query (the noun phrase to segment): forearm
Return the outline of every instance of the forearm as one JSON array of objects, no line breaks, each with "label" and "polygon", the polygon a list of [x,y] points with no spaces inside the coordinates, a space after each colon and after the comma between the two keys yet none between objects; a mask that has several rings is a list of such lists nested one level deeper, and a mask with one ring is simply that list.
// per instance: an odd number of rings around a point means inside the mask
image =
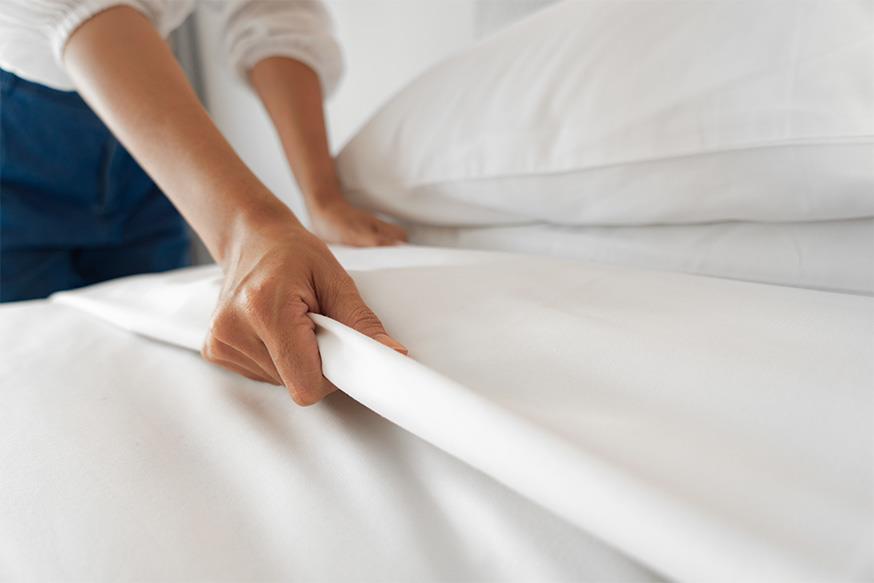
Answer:
[{"label": "forearm", "polygon": [[166,44],[151,24],[142,14],[128,7],[117,7],[100,13],[76,30],[67,43],[64,56],[66,68],[80,93],[173,202],[202,238],[214,257],[222,262],[238,231],[262,217],[294,219],[292,214],[254,175],[238,157],[208,116]]},{"label": "forearm", "polygon": [[199,232],[215,258],[224,266],[225,276],[203,351],[205,359],[253,379],[285,385],[298,404],[313,404],[336,388],[322,375],[314,322],[308,314],[321,312],[402,353],[406,349],[388,336],[378,319],[362,300],[353,282],[323,243],[300,227],[292,213],[262,185],[235,154],[208,117],[169,50],[147,19],[130,7],[105,10],[81,26],[66,43],[65,56],[66,67],[82,95]]},{"label": "forearm", "polygon": [[279,135],[285,153],[308,207],[312,210],[342,201],[341,190],[328,142],[323,107],[323,98],[319,78],[313,70],[303,63],[284,57],[272,57],[260,61],[251,70],[249,76],[252,84],[265,106]]}]

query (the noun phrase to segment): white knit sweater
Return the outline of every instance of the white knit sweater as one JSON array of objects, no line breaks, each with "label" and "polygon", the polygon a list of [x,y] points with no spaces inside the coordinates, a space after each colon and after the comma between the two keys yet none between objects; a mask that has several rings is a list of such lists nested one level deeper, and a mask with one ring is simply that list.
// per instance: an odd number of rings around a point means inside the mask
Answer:
[{"label": "white knit sweater", "polygon": [[[101,11],[114,6],[125,5],[137,9],[150,19],[163,37],[181,24],[194,8],[197,0],[1,0],[0,5],[0,67],[23,78],[65,91],[74,87],[65,71],[62,59],[65,43],[76,28]],[[223,56],[235,70],[242,74],[260,60],[272,56],[286,56],[304,62],[319,74],[326,96],[334,89],[342,71],[341,53],[333,35],[333,25],[329,14],[320,0],[210,0],[210,4],[222,11]]]}]

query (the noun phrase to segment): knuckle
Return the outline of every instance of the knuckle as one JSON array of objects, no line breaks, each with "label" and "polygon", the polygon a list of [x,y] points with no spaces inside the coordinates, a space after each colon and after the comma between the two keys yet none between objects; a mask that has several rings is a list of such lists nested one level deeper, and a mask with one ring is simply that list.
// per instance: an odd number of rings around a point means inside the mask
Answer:
[{"label": "knuckle", "polygon": [[321,400],[322,396],[315,392],[306,390],[302,390],[299,388],[289,388],[289,393],[294,403],[299,406],[306,407],[312,406]]},{"label": "knuckle", "polygon": [[211,320],[208,341],[214,343],[220,339],[232,337],[239,326],[239,319],[235,310],[232,304],[228,302],[225,302],[218,307]]},{"label": "knuckle", "polygon": [[287,319],[288,325],[294,325],[302,323],[309,325],[312,321],[306,316],[310,310],[308,302],[305,299],[291,299],[290,301],[283,306],[282,316]]},{"label": "knuckle", "polygon": [[214,338],[211,334],[202,347],[200,352],[202,357],[206,360],[214,363],[218,359],[217,350],[216,352],[217,345]]},{"label": "knuckle", "polygon": [[270,311],[271,295],[269,287],[263,282],[256,282],[246,286],[239,291],[237,298],[237,303],[242,311],[249,316],[259,318],[265,313]]}]

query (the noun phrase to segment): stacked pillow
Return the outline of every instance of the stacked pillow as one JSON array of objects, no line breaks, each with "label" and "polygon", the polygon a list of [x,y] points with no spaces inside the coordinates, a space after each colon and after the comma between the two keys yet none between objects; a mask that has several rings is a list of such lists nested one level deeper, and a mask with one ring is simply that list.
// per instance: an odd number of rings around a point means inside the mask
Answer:
[{"label": "stacked pillow", "polygon": [[414,223],[460,227],[541,223],[566,226],[690,224],[735,221],[776,222],[826,221],[874,217],[874,2],[867,0],[776,1],[748,2],[713,0],[568,0],[532,16],[425,72],[384,106],[341,152],[338,162],[344,185],[355,202]]},{"label": "stacked pillow", "polygon": [[413,224],[408,225],[410,239],[422,245],[541,254],[564,258],[642,268],[690,273],[832,291],[869,295],[874,294],[874,218],[849,220],[790,223],[729,222],[691,225],[666,225],[631,227],[566,227],[550,225],[519,225],[463,228]]}]

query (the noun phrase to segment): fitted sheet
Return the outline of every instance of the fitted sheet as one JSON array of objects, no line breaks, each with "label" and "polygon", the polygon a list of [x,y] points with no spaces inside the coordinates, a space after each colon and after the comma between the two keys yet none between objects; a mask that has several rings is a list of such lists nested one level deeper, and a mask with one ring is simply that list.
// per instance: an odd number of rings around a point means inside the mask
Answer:
[{"label": "fitted sheet", "polygon": [[[293,405],[284,389],[253,382],[206,363],[196,353],[136,335],[63,303],[37,301],[0,306],[0,581],[551,581],[659,581],[664,579],[598,539],[338,392],[307,410]],[[346,263],[360,268],[397,266],[411,258],[409,249],[387,254],[356,254]],[[208,270],[166,275],[170,288],[212,274]],[[174,308],[173,294],[151,294],[157,314]],[[441,253],[414,253],[421,265],[441,261]]]},{"label": "fitted sheet", "polygon": [[[348,395],[387,420],[439,448],[663,576],[678,581],[773,581],[867,580],[872,577],[872,519],[874,515],[871,427],[874,369],[870,356],[874,332],[874,300],[869,298],[666,273],[640,271],[512,255],[404,249],[341,252],[340,258],[350,270],[372,258],[379,268],[351,272],[366,299],[382,317],[390,332],[411,349],[412,358],[403,357],[331,320],[315,315],[325,374]],[[201,345],[221,274],[208,268],[163,275],[133,278],[57,296],[55,301],[84,310],[125,328],[194,350]]]}]

